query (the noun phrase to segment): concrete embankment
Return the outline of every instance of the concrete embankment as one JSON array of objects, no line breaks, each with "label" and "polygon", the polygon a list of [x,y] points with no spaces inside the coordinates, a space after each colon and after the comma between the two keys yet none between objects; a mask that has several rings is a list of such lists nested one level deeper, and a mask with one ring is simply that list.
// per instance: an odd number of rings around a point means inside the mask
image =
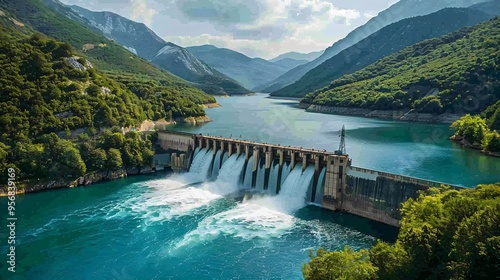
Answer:
[{"label": "concrete embankment", "polygon": [[346,115],[375,118],[391,119],[393,120],[417,122],[441,123],[451,124],[462,116],[453,114],[445,114],[437,115],[426,113],[417,113],[408,109],[394,110],[375,110],[363,108],[358,108],[340,107],[300,103],[299,107],[304,109],[309,112],[314,112],[318,113]]}]

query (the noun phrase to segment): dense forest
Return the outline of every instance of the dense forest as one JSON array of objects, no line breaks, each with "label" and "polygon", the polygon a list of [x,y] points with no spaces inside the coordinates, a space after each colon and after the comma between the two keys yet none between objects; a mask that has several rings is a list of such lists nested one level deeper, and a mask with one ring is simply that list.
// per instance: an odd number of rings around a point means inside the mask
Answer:
[{"label": "dense forest", "polygon": [[[14,1],[4,0],[0,0],[0,6],[10,13],[21,22],[31,28],[39,32],[71,45],[80,55],[84,55],[98,68],[105,74],[122,75],[127,75],[142,80],[161,80],[162,87],[168,87],[171,92],[180,96],[184,93],[178,89],[188,90],[201,96],[207,94],[182,79],[167,72],[161,69],[147,61],[133,54],[118,44],[101,35],[99,30],[91,29],[77,22],[50,8],[39,0]],[[66,9],[65,14],[70,15],[75,13],[69,8],[61,6],[60,9]]]},{"label": "dense forest", "polygon": [[[153,154],[152,143],[148,137],[144,138],[133,132],[124,135],[118,127],[135,126],[148,119],[153,120],[206,115],[199,104],[214,101],[213,97],[205,94],[199,94],[198,90],[181,83],[176,87],[163,81],[142,80],[134,76],[117,75],[121,80],[114,80],[111,75],[103,74],[86,59],[75,55],[77,54],[69,44],[57,41],[38,33],[29,36],[10,28],[4,20],[0,30],[0,123],[2,130],[0,136],[0,165],[1,171],[8,167],[12,167],[19,171],[24,179],[82,175],[87,172],[111,170],[121,167],[139,167],[149,162]],[[78,139],[70,138],[71,132],[79,129],[82,133]],[[101,131],[106,128],[115,127],[114,132]]]},{"label": "dense forest", "polygon": [[341,279],[496,279],[500,270],[500,184],[493,185],[481,185],[474,189],[454,190],[443,188],[434,188],[419,196],[416,200],[410,199],[403,204],[401,226],[395,245],[379,241],[370,249],[355,251],[347,247],[343,251],[329,252],[320,248],[316,253],[310,252],[311,261],[303,266],[303,275],[306,280]]},{"label": "dense forest", "polygon": [[329,59],[307,73],[301,79],[290,85],[272,93],[272,96],[304,97],[306,94],[322,88],[329,85],[334,80],[363,68],[375,62],[380,59],[421,41],[450,33],[464,27],[474,25],[494,17],[483,12],[467,8],[447,8],[432,14],[405,19],[385,27]]},{"label": "dense forest", "polygon": [[495,104],[489,107],[481,114],[472,116],[469,114],[454,122],[451,127],[456,130],[456,131],[452,139],[459,141],[464,145],[479,148],[487,152],[500,153],[500,101],[497,101]]},{"label": "dense forest", "polygon": [[479,113],[500,98],[500,17],[485,22],[441,37],[430,39],[406,48],[401,51],[388,56],[352,74],[346,75],[332,82],[329,86],[306,95],[302,102],[323,105],[360,108],[365,108],[385,110],[411,108],[417,112],[439,114],[446,112],[459,114],[472,113]]}]

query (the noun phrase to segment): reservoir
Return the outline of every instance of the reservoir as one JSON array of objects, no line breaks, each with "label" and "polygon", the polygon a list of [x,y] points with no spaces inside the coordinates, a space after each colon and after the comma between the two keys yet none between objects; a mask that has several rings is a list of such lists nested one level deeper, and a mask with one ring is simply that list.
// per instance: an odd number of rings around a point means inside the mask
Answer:
[{"label": "reservoir", "polygon": [[[322,247],[328,250],[337,250],[349,245],[355,249],[369,248],[378,237],[392,242],[395,238],[396,229],[344,213],[336,213],[307,205],[295,197],[303,192],[302,188],[308,177],[291,169],[283,183],[283,194],[277,195],[255,192],[242,192],[236,171],[242,169],[241,162],[233,157],[225,159],[220,170],[208,180],[206,175],[209,165],[202,151],[197,151],[189,173],[169,176],[162,174],[132,177],[81,188],[63,189],[20,196],[16,200],[17,220],[16,275],[6,278],[5,262],[2,266],[1,279],[270,279],[302,279],[301,266],[308,261],[308,250]],[[336,150],[339,144],[339,130],[345,124],[347,152],[356,166],[471,187],[480,183],[492,183],[500,181],[499,159],[486,156],[476,151],[464,149],[447,139],[452,134],[447,125],[408,123],[343,116],[308,113],[297,107],[297,102],[271,99],[262,94],[248,97],[217,98],[222,108],[207,109],[208,116],[215,121],[202,125],[177,125],[170,128],[179,131],[206,134],[308,148]],[[6,209],[7,200],[1,197],[0,206]],[[206,179],[204,183],[189,185],[200,180]],[[2,253],[8,248],[2,243]]]}]

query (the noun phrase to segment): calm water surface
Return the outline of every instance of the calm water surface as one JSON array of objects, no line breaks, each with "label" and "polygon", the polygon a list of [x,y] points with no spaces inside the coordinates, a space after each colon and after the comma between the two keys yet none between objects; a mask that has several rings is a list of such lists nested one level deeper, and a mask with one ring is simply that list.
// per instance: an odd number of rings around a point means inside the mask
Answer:
[{"label": "calm water surface", "polygon": [[346,128],[346,144],[347,152],[352,159],[353,165],[383,171],[469,187],[484,183],[500,182],[500,159],[486,156],[475,150],[466,149],[448,139],[453,133],[446,124],[428,124],[392,121],[346,116],[309,113],[297,107],[298,102],[265,98],[264,93],[249,97],[218,98],[221,108],[207,109],[207,115],[215,121],[201,126],[178,125],[170,129],[181,131],[237,138],[241,137],[248,140],[309,148],[324,149],[331,151],[338,149],[340,139],[338,134],[343,124]]}]

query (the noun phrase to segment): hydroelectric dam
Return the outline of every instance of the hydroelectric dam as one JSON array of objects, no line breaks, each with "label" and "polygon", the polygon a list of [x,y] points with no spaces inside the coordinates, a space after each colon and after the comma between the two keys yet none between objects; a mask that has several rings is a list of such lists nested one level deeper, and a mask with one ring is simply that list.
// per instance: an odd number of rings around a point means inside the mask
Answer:
[{"label": "hydroelectric dam", "polygon": [[[345,152],[343,136],[339,150],[334,152],[273,144],[255,142],[237,139],[169,131],[158,131],[159,144],[165,153],[154,155],[153,168],[170,168],[177,172],[196,170],[199,175],[198,181],[214,180],[221,176],[228,176],[221,173],[224,162],[233,165],[225,168],[224,172],[236,173],[231,175],[242,188],[271,195],[280,195],[284,193],[297,199],[334,211],[343,211],[397,227],[399,226],[401,204],[410,198],[417,198],[418,192],[445,184],[438,182],[362,168],[353,166],[352,160]],[[455,188],[461,187],[449,185]]]}]

